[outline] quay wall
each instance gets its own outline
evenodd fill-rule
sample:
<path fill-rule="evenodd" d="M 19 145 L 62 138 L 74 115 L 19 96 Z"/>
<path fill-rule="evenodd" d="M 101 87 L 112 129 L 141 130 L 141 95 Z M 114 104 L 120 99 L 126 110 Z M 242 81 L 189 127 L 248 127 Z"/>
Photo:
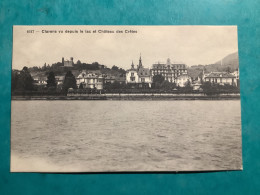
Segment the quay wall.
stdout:
<path fill-rule="evenodd" d="M 162 93 L 150 94 L 146 93 L 126 94 L 122 94 L 116 93 L 112 94 L 75 94 L 71 93 L 66 96 L 12 96 L 12 100 L 225 100 L 236 99 L 240 99 L 240 94 L 224 94 L 208 95 L 200 93 L 201 94 L 191 94 L 193 93 L 187 94 L 178 94 Z"/>

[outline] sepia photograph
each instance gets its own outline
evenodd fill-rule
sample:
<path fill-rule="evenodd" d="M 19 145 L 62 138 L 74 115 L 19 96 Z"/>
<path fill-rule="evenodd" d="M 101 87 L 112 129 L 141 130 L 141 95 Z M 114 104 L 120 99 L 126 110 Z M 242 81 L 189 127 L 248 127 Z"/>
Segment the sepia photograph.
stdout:
<path fill-rule="evenodd" d="M 242 170 L 242 151 L 239 65 L 237 26 L 106 26 L 70 25 L 20 26 L 13 26 L 13 45 L 11 95 L 11 172 L 156 172 L 178 172 Z"/>

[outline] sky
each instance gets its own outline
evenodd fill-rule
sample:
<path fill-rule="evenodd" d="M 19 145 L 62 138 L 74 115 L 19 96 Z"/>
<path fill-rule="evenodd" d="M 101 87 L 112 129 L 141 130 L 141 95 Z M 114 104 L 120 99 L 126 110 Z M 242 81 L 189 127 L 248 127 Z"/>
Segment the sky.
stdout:
<path fill-rule="evenodd" d="M 238 51 L 237 30 L 237 26 L 85 26 L 81 26 L 14 26 L 13 31 L 13 59 L 12 68 L 20 70 L 25 66 L 29 67 L 36 66 L 43 66 L 45 63 L 50 65 L 57 62 L 61 62 L 62 58 L 67 59 L 74 58 L 74 64 L 79 60 L 86 63 L 98 62 L 109 67 L 115 65 L 121 68 L 128 69 L 131 67 L 132 60 L 136 66 L 141 54 L 143 66 L 149 68 L 155 63 L 166 63 L 167 58 L 170 58 L 172 63 L 186 63 L 188 66 L 202 64 L 202 65 L 215 63 L 230 54 Z M 113 33 L 107 33 L 107 31 L 113 31 Z M 116 33 L 121 30 L 123 33 Z M 132 29 L 132 33 L 128 32 Z"/>

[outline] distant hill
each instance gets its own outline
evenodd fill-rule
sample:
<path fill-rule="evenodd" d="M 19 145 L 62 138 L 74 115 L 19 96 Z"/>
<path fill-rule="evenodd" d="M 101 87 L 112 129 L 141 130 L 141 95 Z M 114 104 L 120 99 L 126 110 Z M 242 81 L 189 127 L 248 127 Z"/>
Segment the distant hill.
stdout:
<path fill-rule="evenodd" d="M 233 72 L 238 69 L 239 65 L 238 52 L 236 52 L 226 56 L 218 61 L 212 64 L 204 65 L 194 65 L 188 68 L 188 73 L 193 79 L 197 78 L 204 68 L 205 73 L 206 72 L 217 72 L 228 71 Z"/>
<path fill-rule="evenodd" d="M 238 56 L 238 52 L 236 52 L 231 54 L 230 54 L 223 58 L 223 59 L 216 62 L 214 64 L 218 65 L 222 65 L 223 66 L 228 67 L 228 66 L 233 68 L 236 69 L 238 68 L 239 64 Z"/>

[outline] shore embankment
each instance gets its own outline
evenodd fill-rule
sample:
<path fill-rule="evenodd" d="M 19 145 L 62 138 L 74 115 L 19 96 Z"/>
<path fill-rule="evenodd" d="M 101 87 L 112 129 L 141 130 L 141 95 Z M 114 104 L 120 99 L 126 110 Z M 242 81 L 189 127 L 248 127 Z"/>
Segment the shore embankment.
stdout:
<path fill-rule="evenodd" d="M 209 95 L 201 93 L 199 94 L 191 94 L 193 93 L 185 94 L 178 94 L 162 93 L 152 94 L 146 93 L 126 94 L 122 94 L 118 93 L 112 94 L 113 93 L 109 94 L 69 94 L 66 96 L 12 96 L 12 100 L 229 100 L 240 99 L 240 94 L 213 94 Z"/>

